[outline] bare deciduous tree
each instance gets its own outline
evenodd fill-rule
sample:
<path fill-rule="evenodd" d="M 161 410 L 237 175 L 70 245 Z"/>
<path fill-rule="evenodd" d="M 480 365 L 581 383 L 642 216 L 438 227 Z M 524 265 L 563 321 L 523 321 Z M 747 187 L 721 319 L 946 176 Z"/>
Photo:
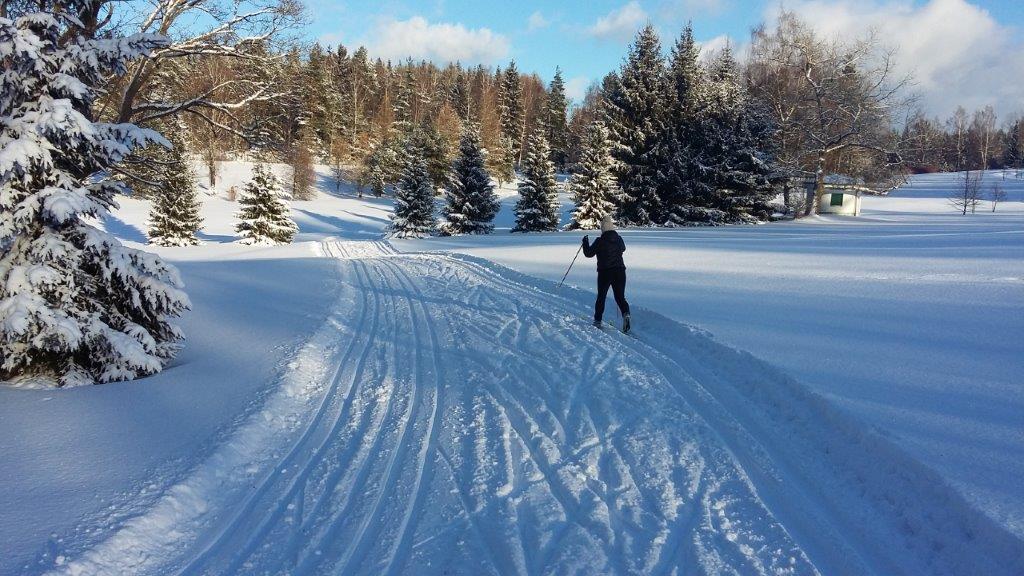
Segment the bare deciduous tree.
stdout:
<path fill-rule="evenodd" d="M 969 170 L 964 172 L 960 179 L 960 185 L 949 199 L 952 206 L 965 215 L 969 211 L 973 214 L 982 200 L 982 183 L 984 175 L 984 171 L 973 171 Z"/>
<path fill-rule="evenodd" d="M 983 109 L 975 111 L 970 129 L 970 136 L 976 152 L 978 156 L 976 164 L 982 170 L 989 168 L 989 163 L 994 155 L 996 140 L 996 115 L 992 106 L 987 106 Z"/>
<path fill-rule="evenodd" d="M 291 171 L 291 194 L 293 199 L 303 201 L 316 199 L 316 175 L 313 156 L 311 149 L 312 143 L 312 136 L 308 134 L 304 138 L 294 143 L 288 155 L 288 159 Z"/>
<path fill-rule="evenodd" d="M 112 81 L 103 103 L 104 115 L 118 122 L 131 122 L 144 125 L 181 113 L 190 113 L 225 131 L 244 137 L 236 127 L 242 122 L 222 122 L 216 113 L 234 120 L 237 112 L 251 102 L 272 99 L 276 96 L 274 85 L 242 74 L 224 75 L 213 82 L 195 73 L 194 63 L 199 59 L 266 60 L 273 58 L 270 51 L 250 49 L 256 45 L 268 45 L 280 39 L 302 19 L 302 8 L 298 0 L 153 0 L 143 3 L 119 3 L 126 11 L 110 24 L 124 31 L 161 34 L 172 39 L 168 46 L 153 53 L 152 57 L 136 61 L 121 75 Z"/>
<path fill-rule="evenodd" d="M 795 175 L 814 175 L 814 198 L 810 198 L 804 213 L 809 214 L 825 192 L 825 175 L 830 163 L 850 154 L 875 155 L 875 163 L 894 164 L 900 160 L 890 127 L 895 114 L 910 102 L 903 94 L 910 77 L 898 77 L 894 71 L 893 50 L 882 46 L 874 34 L 850 41 L 822 38 L 792 12 L 781 11 L 775 29 L 759 28 L 753 32 L 748 78 L 753 94 L 764 101 L 773 115 L 779 130 L 780 161 Z"/>
<path fill-rule="evenodd" d="M 968 137 L 968 118 L 966 110 L 962 106 L 958 106 L 952 117 L 947 121 L 947 125 L 953 137 L 953 145 L 955 156 L 953 163 L 953 170 L 958 171 L 963 170 L 966 164 L 967 147 Z"/>
<path fill-rule="evenodd" d="M 996 212 L 997 205 L 1007 199 L 1007 193 L 1001 184 L 994 182 L 989 191 L 989 199 L 991 203 L 991 209 L 993 213 Z"/>

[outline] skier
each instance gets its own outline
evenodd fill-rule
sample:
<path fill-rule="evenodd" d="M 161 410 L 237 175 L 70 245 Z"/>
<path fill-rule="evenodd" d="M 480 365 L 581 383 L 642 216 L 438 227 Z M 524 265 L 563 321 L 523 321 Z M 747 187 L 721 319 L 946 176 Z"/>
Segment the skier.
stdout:
<path fill-rule="evenodd" d="M 622 313 L 623 321 L 622 331 L 627 334 L 630 329 L 630 312 L 629 305 L 625 298 L 626 270 L 622 255 L 626 249 L 623 239 L 615 230 L 614 223 L 611 216 L 605 216 L 601 223 L 602 235 L 591 244 L 587 235 L 582 240 L 582 249 L 584 254 L 588 259 L 597 255 L 598 287 L 597 299 L 595 304 L 594 325 L 600 328 L 602 320 L 608 288 L 612 288 L 616 303 Z"/>

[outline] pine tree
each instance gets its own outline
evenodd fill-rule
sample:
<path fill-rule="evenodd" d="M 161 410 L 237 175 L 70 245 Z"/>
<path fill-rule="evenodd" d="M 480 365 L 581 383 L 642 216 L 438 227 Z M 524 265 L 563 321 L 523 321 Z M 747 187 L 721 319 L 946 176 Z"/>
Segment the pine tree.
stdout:
<path fill-rule="evenodd" d="M 659 145 L 663 132 L 666 94 L 665 69 L 658 37 L 652 25 L 648 24 L 639 32 L 619 73 L 609 77 L 604 93 L 605 119 L 613 144 L 612 152 L 616 162 L 615 173 L 622 192 L 617 206 L 619 219 L 624 223 L 645 226 L 664 222 L 664 213 L 658 193 L 660 162 Z"/>
<path fill-rule="evenodd" d="M 543 128 L 539 128 L 532 136 L 528 143 L 529 152 L 523 162 L 522 177 L 518 187 L 520 197 L 515 206 L 516 223 L 511 232 L 553 231 L 557 229 L 559 224 L 559 209 L 554 166 L 550 158 L 550 149 L 543 133 Z"/>
<path fill-rule="evenodd" d="M 392 139 L 385 139 L 374 146 L 364 159 L 362 173 L 362 182 L 369 185 L 373 194 L 379 197 L 383 196 L 386 190 L 386 186 L 396 181 L 401 167 L 399 152 L 396 148 L 396 142 Z"/>
<path fill-rule="evenodd" d="M 196 235 L 202 224 L 200 213 L 201 206 L 192 169 L 185 154 L 184 145 L 177 131 L 172 131 L 168 138 L 172 146 L 160 159 L 159 172 L 159 186 L 154 197 L 149 219 L 149 238 L 151 243 L 162 246 L 189 246 L 198 245 L 199 241 Z"/>
<path fill-rule="evenodd" d="M 409 138 L 414 141 L 414 145 L 422 154 L 435 191 L 446 188 L 449 182 L 452 158 L 451 146 L 447 140 L 433 124 L 425 123 L 415 129 Z"/>
<path fill-rule="evenodd" d="M 340 98 L 341 92 L 331 85 L 328 64 L 335 57 L 325 53 L 318 42 L 310 48 L 307 60 L 302 69 L 303 108 L 306 113 L 305 129 L 302 139 L 309 148 L 330 149 L 341 106 Z"/>
<path fill-rule="evenodd" d="M 712 98 L 713 106 L 718 109 L 718 117 L 712 112 L 712 120 L 717 119 L 718 132 L 722 140 L 722 155 L 716 180 L 719 198 L 724 199 L 724 208 L 731 222 L 753 222 L 769 220 L 774 212 L 773 201 L 777 194 L 771 177 L 777 172 L 770 159 L 774 141 L 774 127 L 767 112 L 745 92 L 738 70 L 738 65 L 732 55 L 731 48 L 727 45 L 716 63 L 715 94 Z"/>
<path fill-rule="evenodd" d="M 1005 142 L 1003 156 L 1003 163 L 1006 168 L 1014 168 L 1019 169 L 1024 166 L 1024 142 L 1022 142 L 1022 135 L 1024 135 L 1024 120 L 1018 120 L 1008 127 Z"/>
<path fill-rule="evenodd" d="M 579 162 L 570 181 L 570 189 L 576 206 L 567 229 L 582 229 L 587 230 L 599 228 L 602 219 L 614 211 L 613 199 L 617 193 L 615 181 L 611 171 L 613 162 L 610 151 L 611 147 L 607 128 L 601 122 L 597 121 L 588 126 Z"/>
<path fill-rule="evenodd" d="M 451 88 L 450 102 L 460 119 L 464 122 L 469 122 L 472 116 L 471 109 L 472 96 L 469 76 L 460 66 L 456 65 L 456 76 Z"/>
<path fill-rule="evenodd" d="M 666 214 L 666 224 L 688 224 L 692 216 L 691 204 L 694 198 L 709 194 L 711 189 L 698 159 L 699 151 L 695 145 L 700 138 L 707 106 L 707 79 L 699 60 L 699 50 L 694 39 L 691 27 L 688 23 L 672 50 L 668 71 L 667 110 L 665 124 L 659 144 L 659 153 L 661 169 L 659 173 L 659 197 Z"/>
<path fill-rule="evenodd" d="M 446 234 L 471 234 L 490 233 L 493 229 L 493 221 L 498 212 L 500 205 L 489 175 L 485 167 L 485 156 L 480 140 L 479 130 L 474 124 L 464 130 L 460 141 L 459 154 L 453 165 L 450 183 L 446 191 L 447 205 L 444 211 L 447 222 L 441 231 Z"/>
<path fill-rule="evenodd" d="M 552 159 L 558 169 L 562 170 L 566 167 L 568 143 L 568 101 L 565 91 L 565 87 L 560 67 L 556 67 L 556 72 L 550 84 L 544 111 L 544 124 L 546 128 L 546 134 L 552 153 Z"/>
<path fill-rule="evenodd" d="M 295 143 L 288 157 L 291 173 L 291 197 L 295 200 L 308 201 L 316 198 L 316 175 L 311 148 L 315 145 L 313 135 L 310 131 L 304 137 Z"/>
<path fill-rule="evenodd" d="M 164 145 L 157 143 L 152 143 L 138 148 L 125 158 L 119 167 L 120 174 L 115 174 L 116 178 L 123 182 L 134 198 L 145 199 L 154 199 L 161 193 L 163 177 L 163 172 L 168 156 L 168 150 Z"/>
<path fill-rule="evenodd" d="M 501 76 L 499 99 L 499 106 L 501 135 L 508 139 L 509 145 L 508 150 L 517 165 L 521 162 L 522 155 L 522 145 L 525 115 L 522 99 L 522 91 L 520 75 L 513 60 Z"/>
<path fill-rule="evenodd" d="M 240 202 L 242 209 L 238 216 L 240 221 L 236 227 L 242 244 L 286 244 L 291 242 L 298 228 L 291 218 L 289 207 L 283 198 L 277 179 L 263 164 L 255 164 L 252 179 L 246 184 Z"/>
<path fill-rule="evenodd" d="M 688 223 L 709 224 L 755 222 L 770 219 L 773 209 L 771 203 L 776 194 L 771 179 L 774 170 L 767 155 L 772 141 L 772 127 L 765 114 L 747 97 L 740 84 L 735 61 L 728 46 L 713 65 L 706 106 L 699 130 L 690 135 L 697 151 L 695 163 L 701 167 L 700 178 L 704 185 L 690 196 L 685 216 Z"/>
<path fill-rule="evenodd" d="M 494 152 L 488 155 L 488 162 L 493 173 L 500 186 L 506 182 L 512 182 L 515 178 L 515 158 L 512 141 L 507 136 L 500 136 L 498 146 Z"/>
<path fill-rule="evenodd" d="M 384 172 L 380 164 L 373 164 L 370 168 L 367 178 L 371 191 L 377 198 L 381 197 L 385 194 L 387 182 L 386 183 Z"/>
<path fill-rule="evenodd" d="M 431 235 L 436 227 L 433 185 L 422 150 L 418 146 L 414 139 L 409 139 L 404 155 L 405 162 L 402 174 L 396 186 L 394 213 L 389 227 L 389 235 L 400 238 L 413 237 L 425 237 Z"/>
<path fill-rule="evenodd" d="M 0 77 L 0 289 L 0 380 L 35 380 L 65 386 L 129 379 L 158 372 L 180 347 L 181 331 L 170 321 L 190 306 L 177 271 L 154 255 L 124 247 L 118 240 L 91 224 L 107 215 L 123 185 L 103 176 L 133 148 L 154 141 L 164 142 L 155 132 L 124 123 L 113 124 L 91 121 L 95 96 L 111 75 L 123 72 L 128 60 L 144 57 L 164 43 L 158 36 L 143 34 L 121 37 L 115 34 L 98 38 L 88 23 L 97 21 L 108 7 L 101 1 L 65 2 L 64 9 L 48 13 L 7 12 L 12 19 L 0 18 L 0 52 L 3 56 L 4 72 Z"/>
<path fill-rule="evenodd" d="M 350 148 L 353 153 L 363 151 L 358 142 L 364 120 L 364 110 L 368 108 L 368 103 L 377 82 L 376 72 L 370 62 L 366 48 L 361 47 L 356 50 L 348 61 L 345 72 L 345 76 L 348 93 L 347 103 L 349 107 L 349 111 L 347 115 L 346 128 L 350 142 Z"/>
<path fill-rule="evenodd" d="M 310 119 L 310 110 L 306 107 L 309 103 L 304 73 L 304 65 L 301 60 L 301 55 L 298 47 L 293 47 L 285 55 L 280 64 L 278 72 L 279 78 L 280 95 L 277 100 L 281 126 L 281 143 L 286 150 L 291 148 L 303 136 L 303 131 Z"/>
<path fill-rule="evenodd" d="M 394 124 L 400 135 L 410 133 L 413 128 L 414 122 L 413 107 L 413 101 L 416 97 L 416 85 L 413 66 L 411 59 L 409 59 L 405 66 L 401 83 L 397 88 L 394 103 Z"/>

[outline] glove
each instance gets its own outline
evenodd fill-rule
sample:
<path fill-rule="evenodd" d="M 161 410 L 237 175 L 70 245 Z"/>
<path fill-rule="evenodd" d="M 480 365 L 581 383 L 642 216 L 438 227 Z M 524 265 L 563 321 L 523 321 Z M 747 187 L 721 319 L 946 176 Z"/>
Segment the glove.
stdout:
<path fill-rule="evenodd" d="M 588 244 L 589 244 L 589 235 L 585 235 L 582 240 L 581 243 L 585 245 Z"/>

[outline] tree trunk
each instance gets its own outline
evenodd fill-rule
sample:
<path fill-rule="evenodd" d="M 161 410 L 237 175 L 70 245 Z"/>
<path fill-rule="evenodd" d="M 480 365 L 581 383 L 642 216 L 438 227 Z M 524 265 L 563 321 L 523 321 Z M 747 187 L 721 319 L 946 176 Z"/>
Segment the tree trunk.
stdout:
<path fill-rule="evenodd" d="M 217 168 L 215 156 L 214 158 L 212 154 L 207 158 L 207 164 L 209 180 L 209 190 L 212 192 L 216 187 L 216 182 Z"/>
<path fill-rule="evenodd" d="M 815 186 L 813 191 L 808 193 L 807 204 L 805 207 L 804 216 L 809 216 L 812 212 L 816 213 L 825 192 L 825 157 L 823 153 L 819 153 L 815 175 Z"/>
<path fill-rule="evenodd" d="M 356 146 L 359 123 L 358 109 L 359 103 L 358 87 L 353 89 L 352 105 L 353 107 L 352 123 L 351 146 L 352 150 L 355 150 Z"/>

